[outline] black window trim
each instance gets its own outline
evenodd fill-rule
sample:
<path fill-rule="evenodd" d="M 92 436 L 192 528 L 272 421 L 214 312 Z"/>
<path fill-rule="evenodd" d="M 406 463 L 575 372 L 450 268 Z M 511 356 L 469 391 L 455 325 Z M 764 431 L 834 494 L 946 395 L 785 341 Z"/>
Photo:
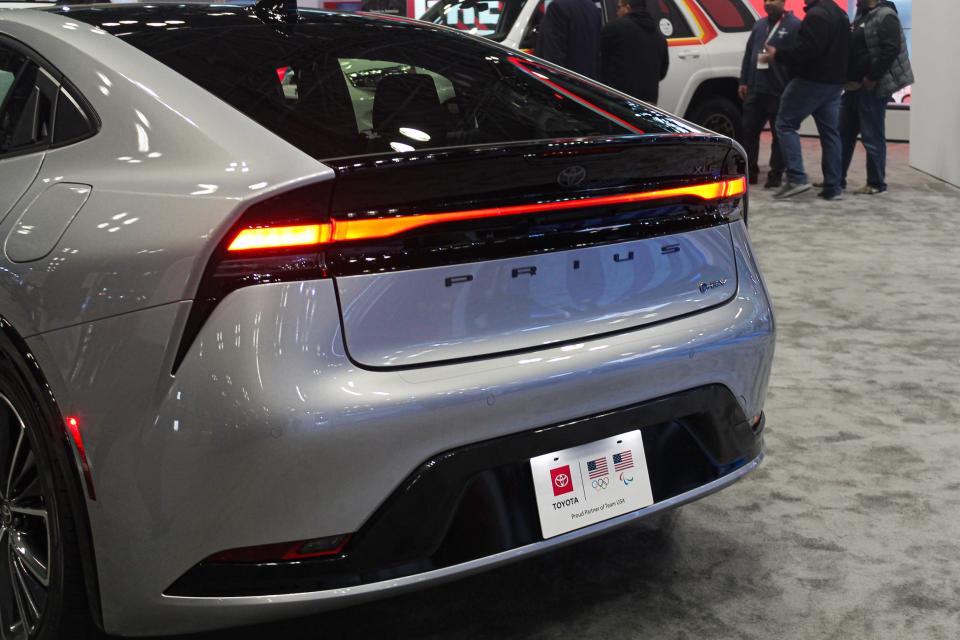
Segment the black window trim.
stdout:
<path fill-rule="evenodd" d="M 677 17 L 681 21 L 685 27 L 685 33 L 681 34 L 677 34 L 666 37 L 667 41 L 685 39 L 696 37 L 697 30 L 695 29 L 696 21 L 691 26 L 691 20 L 685 11 L 689 11 L 689 7 L 682 8 L 676 0 L 664 0 L 673 7 L 673 11 L 668 13 L 668 15 L 663 17 L 672 23 L 674 22 L 671 18 L 674 13 Z"/>
<path fill-rule="evenodd" d="M 750 33 L 757 20 L 757 18 L 745 4 L 740 0 L 729 0 L 737 12 L 744 20 L 745 26 L 736 28 L 722 27 L 714 16 L 703 2 L 695 0 L 707 18 L 717 30 L 723 33 Z"/>
<path fill-rule="evenodd" d="M 53 119 L 51 123 L 51 139 L 55 129 L 61 91 L 65 91 L 80 108 L 90 124 L 90 129 L 87 135 L 75 138 L 59 143 L 47 141 L 28 146 L 18 148 L 6 153 L 0 153 L 0 160 L 33 154 L 44 151 L 63 148 L 89 139 L 98 134 L 102 127 L 102 121 L 87 99 L 68 78 L 44 57 L 26 44 L 4 33 L 0 33 L 0 46 L 5 46 L 25 56 L 29 62 L 36 64 L 40 71 L 49 76 L 56 85 L 53 110 Z"/>

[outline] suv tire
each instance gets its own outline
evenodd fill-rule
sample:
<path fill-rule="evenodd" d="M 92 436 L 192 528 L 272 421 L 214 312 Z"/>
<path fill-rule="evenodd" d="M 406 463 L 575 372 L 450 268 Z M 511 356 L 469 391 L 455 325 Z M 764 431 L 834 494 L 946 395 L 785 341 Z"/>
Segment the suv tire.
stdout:
<path fill-rule="evenodd" d="M 688 110 L 687 119 L 718 133 L 737 140 L 742 140 L 742 110 L 739 105 L 726 97 L 715 96 L 707 99 L 695 105 Z"/>

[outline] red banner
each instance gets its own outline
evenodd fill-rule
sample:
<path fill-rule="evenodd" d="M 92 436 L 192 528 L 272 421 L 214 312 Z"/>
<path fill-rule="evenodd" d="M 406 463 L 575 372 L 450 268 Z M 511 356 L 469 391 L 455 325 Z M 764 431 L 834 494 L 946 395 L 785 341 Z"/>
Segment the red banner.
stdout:
<path fill-rule="evenodd" d="M 804 0 L 787 0 L 786 6 L 787 10 L 792 10 L 798 18 L 802 19 L 805 15 L 803 9 L 805 4 Z M 766 15 L 763 8 L 764 0 L 750 0 L 760 14 L 762 16 Z M 848 0 L 836 0 L 837 4 L 844 9 L 848 8 Z"/>

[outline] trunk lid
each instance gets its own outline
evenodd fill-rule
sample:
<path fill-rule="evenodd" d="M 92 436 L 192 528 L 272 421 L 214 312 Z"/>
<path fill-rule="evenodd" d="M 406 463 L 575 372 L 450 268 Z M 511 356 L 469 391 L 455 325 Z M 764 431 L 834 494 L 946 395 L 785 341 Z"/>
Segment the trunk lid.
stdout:
<path fill-rule="evenodd" d="M 580 340 L 646 326 L 724 304 L 736 293 L 736 269 L 727 216 L 738 206 L 737 197 L 706 200 L 684 192 L 694 185 L 714 185 L 738 173 L 728 162 L 729 142 L 706 136 L 645 136 L 623 140 L 581 140 L 450 150 L 384 162 L 372 159 L 339 165 L 331 203 L 331 216 L 339 220 L 405 219 L 426 214 L 450 215 L 453 221 L 419 227 L 393 237 L 340 244 L 326 250 L 326 265 L 336 282 L 347 349 L 358 365 L 376 368 L 411 367 L 502 354 Z M 630 200 L 632 194 L 652 194 L 663 197 Z"/>

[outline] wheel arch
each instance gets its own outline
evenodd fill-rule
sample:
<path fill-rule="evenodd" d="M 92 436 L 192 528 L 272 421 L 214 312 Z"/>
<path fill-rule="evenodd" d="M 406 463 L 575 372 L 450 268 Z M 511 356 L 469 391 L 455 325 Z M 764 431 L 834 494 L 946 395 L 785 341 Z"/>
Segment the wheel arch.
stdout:
<path fill-rule="evenodd" d="M 8 351 L 8 359 L 12 359 L 23 375 L 36 384 L 41 393 L 36 399 L 40 412 L 46 417 L 50 430 L 48 434 L 51 443 L 61 445 L 52 447 L 60 474 L 65 481 L 69 502 L 69 508 L 75 522 L 84 584 L 89 610 L 94 623 L 102 630 L 103 622 L 101 600 L 93 539 L 86 502 L 87 496 L 83 480 L 78 471 L 77 461 L 66 430 L 64 419 L 52 388 L 31 349 L 18 330 L 0 313 L 0 357 Z M 61 425 L 61 430 L 57 431 L 54 425 Z"/>
<path fill-rule="evenodd" d="M 707 79 L 700 83 L 690 100 L 685 111 L 688 114 L 708 99 L 719 97 L 729 99 L 736 105 L 740 104 L 737 92 L 739 84 L 739 79 L 732 77 L 717 77 Z"/>

